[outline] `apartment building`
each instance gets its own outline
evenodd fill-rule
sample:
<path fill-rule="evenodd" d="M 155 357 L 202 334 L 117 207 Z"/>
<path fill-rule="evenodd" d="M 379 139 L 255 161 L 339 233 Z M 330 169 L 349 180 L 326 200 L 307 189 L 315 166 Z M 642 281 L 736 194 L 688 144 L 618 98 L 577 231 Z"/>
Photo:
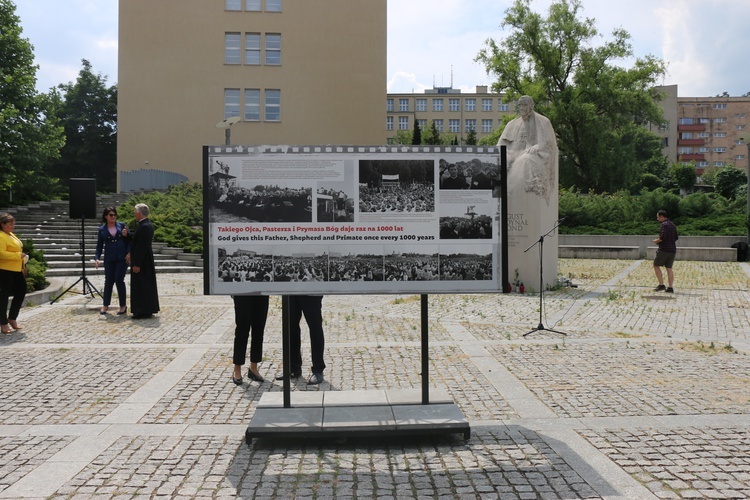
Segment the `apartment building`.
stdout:
<path fill-rule="evenodd" d="M 229 124 L 232 144 L 382 144 L 386 120 L 382 102 L 386 92 L 386 0 L 323 0 L 315 2 L 276 0 L 124 0 L 119 2 L 118 191 L 162 186 L 153 184 L 153 171 L 169 180 L 202 181 L 202 145 L 225 144 L 225 126 Z"/>
<path fill-rule="evenodd" d="M 714 97 L 692 97 L 678 98 L 677 109 L 678 150 L 678 161 L 685 162 L 694 161 L 699 173 L 706 167 L 722 167 L 732 165 L 741 169 L 748 169 L 748 143 L 750 139 L 750 131 L 747 127 L 750 114 L 750 96 L 732 97 L 726 95 Z"/>
<path fill-rule="evenodd" d="M 474 129 L 478 140 L 492 133 L 501 124 L 504 115 L 515 115 L 516 111 L 514 105 L 501 102 L 504 94 L 490 93 L 487 86 L 476 86 L 476 93 L 462 93 L 461 89 L 455 89 L 451 87 L 437 87 L 425 90 L 423 94 L 409 93 L 388 93 L 386 101 L 386 141 L 391 143 L 398 130 L 414 131 L 415 123 L 419 123 L 420 128 L 423 132 L 434 122 L 439 133 L 456 136 L 460 144 L 464 144 L 470 130 Z"/>

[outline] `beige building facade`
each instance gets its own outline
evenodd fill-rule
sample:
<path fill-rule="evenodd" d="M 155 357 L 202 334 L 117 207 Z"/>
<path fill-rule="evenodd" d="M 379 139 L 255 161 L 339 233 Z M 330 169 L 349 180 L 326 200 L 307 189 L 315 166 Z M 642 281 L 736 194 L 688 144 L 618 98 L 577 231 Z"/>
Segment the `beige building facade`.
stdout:
<path fill-rule="evenodd" d="M 426 90 L 422 93 L 388 93 L 386 103 L 386 142 L 391 143 L 399 130 L 414 132 L 416 121 L 424 132 L 434 121 L 438 131 L 445 136 L 455 136 L 460 144 L 464 144 L 471 129 L 475 130 L 477 141 L 495 131 L 501 124 L 505 115 L 516 115 L 515 104 L 503 103 L 503 94 L 488 92 L 488 86 L 476 86 L 476 93 L 464 93 L 459 89 L 448 87 L 438 87 Z"/>
<path fill-rule="evenodd" d="M 225 128 L 216 128 L 220 121 L 237 116 L 230 129 L 232 144 L 382 144 L 386 123 L 382 97 L 386 95 L 386 0 L 325 0 L 314 2 L 275 0 L 123 0 L 119 1 L 118 122 L 118 191 L 151 188 L 149 172 L 156 172 L 171 179 L 202 181 L 202 145 L 225 144 Z"/>

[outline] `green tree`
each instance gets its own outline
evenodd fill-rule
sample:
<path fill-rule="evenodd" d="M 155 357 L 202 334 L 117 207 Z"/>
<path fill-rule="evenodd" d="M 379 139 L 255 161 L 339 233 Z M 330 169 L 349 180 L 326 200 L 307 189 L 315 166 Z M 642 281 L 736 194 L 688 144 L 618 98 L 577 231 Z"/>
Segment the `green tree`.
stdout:
<path fill-rule="evenodd" d="M 54 181 L 42 173 L 42 169 L 52 159 L 56 158 L 63 143 L 62 131 L 54 115 L 54 99 L 52 94 L 38 94 L 35 88 L 37 66 L 33 64 L 33 48 L 27 39 L 22 38 L 18 17 L 15 13 L 15 4 L 9 0 L 0 0 L 0 201 L 5 202 L 21 203 L 38 200 Z"/>
<path fill-rule="evenodd" d="M 64 127 L 66 142 L 60 153 L 60 158 L 50 166 L 51 175 L 60 178 L 66 186 L 71 177 L 88 177 L 97 179 L 97 190 L 107 192 L 115 192 L 117 185 L 116 179 L 117 87 L 106 85 L 107 77 L 93 73 L 91 64 L 83 58 L 81 69 L 75 82 L 58 85 L 61 94 L 61 103 L 57 110 L 57 116 Z"/>
<path fill-rule="evenodd" d="M 686 193 L 692 191 L 696 181 L 697 176 L 696 174 L 694 161 L 686 164 L 681 163 L 673 165 L 670 172 L 680 189 Z"/>
<path fill-rule="evenodd" d="M 394 144 L 408 145 L 412 144 L 412 139 L 413 135 L 409 131 L 405 130 L 397 130 L 395 136 L 391 139 L 391 143 Z"/>
<path fill-rule="evenodd" d="M 550 7 L 546 18 L 530 10 L 530 0 L 516 0 L 506 12 L 502 25 L 511 31 L 500 43 L 490 39 L 475 59 L 485 64 L 487 72 L 497 77 L 492 90 L 506 93 L 507 103 L 523 95 L 530 95 L 536 103 L 535 110 L 549 118 L 557 133 L 560 152 L 560 180 L 563 185 L 612 192 L 622 188 L 629 188 L 638 182 L 643 171 L 642 163 L 657 153 L 651 148 L 643 148 L 646 135 L 656 137 L 641 126 L 647 123 L 661 123 L 663 119 L 658 103 L 663 95 L 655 89 L 665 72 L 665 62 L 651 56 L 637 58 L 629 70 L 616 63 L 633 56 L 629 33 L 621 29 L 614 29 L 611 40 L 598 43 L 599 34 L 592 19 L 578 17 L 582 7 L 580 0 L 557 0 Z M 636 155 L 640 151 L 646 154 L 646 158 Z"/>
<path fill-rule="evenodd" d="M 422 139 L 421 128 L 418 121 L 416 119 L 414 123 L 415 123 L 411 145 L 419 145 L 422 143 Z"/>
<path fill-rule="evenodd" d="M 440 133 L 438 130 L 434 120 L 433 120 L 427 130 L 423 136 L 422 142 L 427 145 L 438 145 L 442 144 L 442 138 Z"/>
<path fill-rule="evenodd" d="M 747 183 L 747 176 L 745 172 L 739 169 L 732 167 L 726 167 L 716 174 L 715 179 L 715 191 L 728 199 L 734 199 L 737 195 L 737 188 Z"/>
<path fill-rule="evenodd" d="M 477 143 L 477 136 L 476 132 L 472 127 L 467 134 L 466 143 L 468 145 L 476 145 Z"/>

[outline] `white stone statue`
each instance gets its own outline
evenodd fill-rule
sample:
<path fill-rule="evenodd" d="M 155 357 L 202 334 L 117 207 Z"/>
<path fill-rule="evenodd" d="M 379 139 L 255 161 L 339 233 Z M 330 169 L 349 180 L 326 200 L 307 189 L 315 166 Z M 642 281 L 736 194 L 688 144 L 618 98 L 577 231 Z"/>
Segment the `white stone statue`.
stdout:
<path fill-rule="evenodd" d="M 520 116 L 507 124 L 499 140 L 497 146 L 507 146 L 508 172 L 508 193 L 518 192 L 519 188 L 528 193 L 533 193 L 543 198 L 548 206 L 557 182 L 556 176 L 558 169 L 558 151 L 556 137 L 550 122 L 547 118 L 533 111 L 534 105 L 533 99 L 529 96 L 522 96 L 518 101 L 518 109 Z"/>

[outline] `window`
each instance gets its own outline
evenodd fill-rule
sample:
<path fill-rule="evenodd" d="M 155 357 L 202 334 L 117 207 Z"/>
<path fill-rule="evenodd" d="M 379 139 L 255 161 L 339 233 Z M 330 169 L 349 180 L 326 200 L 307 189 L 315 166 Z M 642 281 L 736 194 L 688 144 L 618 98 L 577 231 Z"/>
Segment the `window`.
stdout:
<path fill-rule="evenodd" d="M 246 33 L 245 38 L 245 64 L 250 65 L 261 65 L 261 35 L 258 33 Z"/>
<path fill-rule="evenodd" d="M 482 102 L 482 111 L 492 111 L 493 109 L 493 100 L 489 98 L 483 98 L 481 102 Z"/>
<path fill-rule="evenodd" d="M 691 125 L 694 123 L 694 119 L 692 118 L 679 118 L 678 120 L 678 124 L 681 125 Z"/>
<path fill-rule="evenodd" d="M 433 99 L 433 111 L 443 111 L 443 100 L 442 98 L 440 99 Z"/>
<path fill-rule="evenodd" d="M 678 150 L 678 154 L 682 155 L 687 154 L 693 154 L 694 149 L 691 147 L 679 147 Z"/>
<path fill-rule="evenodd" d="M 399 111 L 404 112 L 409 111 L 409 99 L 399 99 Z"/>
<path fill-rule="evenodd" d="M 688 140 L 693 139 L 693 133 L 691 132 L 684 132 L 680 133 L 680 139 L 686 139 Z"/>
<path fill-rule="evenodd" d="M 247 121 L 260 121 L 261 117 L 261 104 L 260 89 L 245 89 L 245 98 L 244 119 Z"/>
<path fill-rule="evenodd" d="M 452 132 L 456 133 L 460 132 L 460 120 L 456 119 L 450 119 L 449 122 L 449 131 Z"/>
<path fill-rule="evenodd" d="M 696 163 L 696 166 L 702 168 L 710 166 L 708 161 L 700 161 Z"/>
<path fill-rule="evenodd" d="M 280 111 L 281 105 L 280 96 L 281 90 L 271 90 L 267 89 L 265 92 L 265 121 L 280 121 Z"/>
<path fill-rule="evenodd" d="M 246 0 L 245 5 L 245 10 L 248 11 L 261 11 L 261 0 Z"/>
<path fill-rule="evenodd" d="M 449 99 L 449 111 L 459 111 L 460 109 L 460 100 L 458 99 Z"/>
<path fill-rule="evenodd" d="M 230 11 L 241 11 L 241 0 L 225 0 L 225 10 Z"/>
<path fill-rule="evenodd" d="M 270 65 L 281 65 L 281 34 L 266 34 L 265 59 L 265 64 Z"/>
<path fill-rule="evenodd" d="M 225 33 L 225 64 L 240 64 L 240 49 L 241 37 L 240 33 Z"/>
<path fill-rule="evenodd" d="M 474 98 L 467 98 L 465 101 L 465 110 L 468 111 L 476 111 L 476 99 Z"/>
<path fill-rule="evenodd" d="M 387 99 L 387 110 L 388 112 L 392 112 L 394 109 L 394 100 L 392 99 Z"/>
<path fill-rule="evenodd" d="M 713 150 L 714 153 L 725 153 L 727 149 L 726 147 L 714 147 Z"/>
<path fill-rule="evenodd" d="M 717 161 L 713 162 L 713 165 L 717 167 L 723 167 L 725 166 L 725 162 L 721 161 Z"/>
<path fill-rule="evenodd" d="M 282 0 L 266 0 L 266 11 L 269 12 L 281 12 L 282 10 Z"/>
<path fill-rule="evenodd" d="M 702 124 L 706 124 L 710 122 L 711 121 L 707 118 L 699 118 L 699 123 Z"/>
<path fill-rule="evenodd" d="M 435 123 L 436 130 L 441 133 L 444 131 L 444 120 L 442 119 L 437 119 L 432 121 Z"/>
<path fill-rule="evenodd" d="M 715 123 L 725 123 L 727 122 L 727 118 L 725 117 L 721 118 L 714 118 L 713 121 Z"/>
<path fill-rule="evenodd" d="M 713 135 L 714 138 L 720 138 L 727 137 L 727 133 L 725 132 L 715 132 Z"/>
<path fill-rule="evenodd" d="M 713 105 L 713 109 L 725 109 L 727 108 L 727 104 L 725 103 L 716 103 L 714 104 Z"/>
<path fill-rule="evenodd" d="M 744 125 L 737 125 L 736 128 L 738 130 L 744 130 L 746 126 Z"/>
<path fill-rule="evenodd" d="M 394 123 L 393 116 L 387 116 L 386 127 L 387 130 L 393 130 L 394 128 Z"/>
<path fill-rule="evenodd" d="M 409 117 L 407 116 L 399 116 L 399 121 L 398 126 L 399 130 L 409 130 Z"/>
<path fill-rule="evenodd" d="M 699 147 L 697 150 L 698 153 L 708 153 L 710 150 L 710 148 L 708 147 Z"/>
<path fill-rule="evenodd" d="M 492 132 L 493 120 L 491 119 L 482 119 L 482 130 L 480 130 L 484 133 L 488 133 Z"/>
<path fill-rule="evenodd" d="M 424 131 L 427 127 L 427 120 L 425 119 L 419 119 L 415 121 L 418 123 L 420 130 Z"/>
<path fill-rule="evenodd" d="M 476 131 L 476 120 L 474 119 L 466 119 L 465 122 L 465 132 L 468 132 L 472 130 Z"/>
<path fill-rule="evenodd" d="M 745 159 L 745 155 L 736 155 L 735 158 L 737 160 L 741 160 Z"/>
<path fill-rule="evenodd" d="M 509 104 L 507 103 L 502 103 L 501 99 L 498 99 L 498 111 L 505 112 L 509 111 Z"/>
<path fill-rule="evenodd" d="M 423 99 L 419 98 L 415 100 L 415 105 L 416 111 L 427 111 L 427 99 Z"/>
<path fill-rule="evenodd" d="M 710 137 L 710 133 L 706 132 L 700 132 L 696 133 L 696 135 L 697 138 L 708 138 Z"/>
<path fill-rule="evenodd" d="M 240 89 L 224 89 L 224 119 L 235 116 L 240 116 Z"/>

